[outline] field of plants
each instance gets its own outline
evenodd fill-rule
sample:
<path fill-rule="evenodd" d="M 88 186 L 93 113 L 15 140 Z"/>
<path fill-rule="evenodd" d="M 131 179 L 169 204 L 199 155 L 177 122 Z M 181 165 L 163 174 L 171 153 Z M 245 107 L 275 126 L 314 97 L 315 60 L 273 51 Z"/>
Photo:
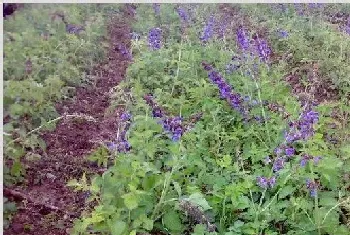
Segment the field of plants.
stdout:
<path fill-rule="evenodd" d="M 221 234 L 226 235 L 350 235 L 350 4 L 154 4 L 25 4 L 4 19 L 4 113 L 3 122 L 4 158 L 4 234 L 34 234 L 191 235 Z"/>

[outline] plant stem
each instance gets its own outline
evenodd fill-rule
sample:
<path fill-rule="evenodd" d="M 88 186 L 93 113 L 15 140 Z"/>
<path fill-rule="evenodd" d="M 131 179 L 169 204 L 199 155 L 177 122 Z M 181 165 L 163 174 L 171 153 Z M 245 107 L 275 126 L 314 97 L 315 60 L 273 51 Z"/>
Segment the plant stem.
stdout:
<path fill-rule="evenodd" d="M 181 58 L 182 52 L 182 40 L 181 40 L 179 52 L 177 65 L 177 69 L 176 76 L 174 80 L 177 81 L 179 75 L 180 65 Z M 170 96 L 172 96 L 174 91 L 175 83 L 174 81 L 172 88 Z"/>

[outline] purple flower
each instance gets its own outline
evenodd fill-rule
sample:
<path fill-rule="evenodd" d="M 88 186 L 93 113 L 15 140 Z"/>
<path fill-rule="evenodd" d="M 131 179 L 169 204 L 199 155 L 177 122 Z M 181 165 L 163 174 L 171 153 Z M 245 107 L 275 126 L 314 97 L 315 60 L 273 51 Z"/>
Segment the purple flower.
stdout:
<path fill-rule="evenodd" d="M 317 156 L 313 158 L 313 161 L 316 166 L 322 158 L 323 157 Z"/>
<path fill-rule="evenodd" d="M 126 138 L 126 135 L 127 131 L 125 130 L 123 130 L 120 135 L 120 139 L 123 140 L 127 139 Z"/>
<path fill-rule="evenodd" d="M 283 38 L 287 38 L 288 36 L 288 32 L 284 30 L 279 30 L 278 33 L 279 37 Z"/>
<path fill-rule="evenodd" d="M 183 9 L 179 7 L 177 10 L 177 11 L 179 15 L 183 22 L 184 20 L 185 22 L 188 21 L 188 16 L 187 12 Z"/>
<path fill-rule="evenodd" d="M 317 122 L 319 118 L 319 114 L 311 109 L 310 107 L 305 107 L 305 109 L 298 120 L 289 124 L 289 130 L 286 135 L 285 133 L 285 138 L 287 143 L 292 143 L 301 139 L 306 140 L 312 136 L 313 136 L 314 132 L 313 125 Z"/>
<path fill-rule="evenodd" d="M 126 112 L 122 114 L 121 117 L 122 121 L 126 121 L 130 120 L 132 116 L 130 115 L 132 114 Z"/>
<path fill-rule="evenodd" d="M 305 167 L 310 158 L 309 157 L 308 155 L 304 155 L 300 161 L 300 165 L 301 167 Z"/>
<path fill-rule="evenodd" d="M 312 181 L 309 179 L 307 179 L 306 182 L 306 186 L 310 193 L 311 197 L 315 197 L 317 195 L 318 185 L 318 184 L 313 181 Z"/>
<path fill-rule="evenodd" d="M 257 185 L 260 187 L 265 189 L 269 187 L 272 188 L 273 188 L 276 182 L 276 180 L 275 176 L 273 176 L 270 178 L 258 176 L 256 179 L 257 181 Z"/>
<path fill-rule="evenodd" d="M 249 47 L 249 38 L 247 36 L 245 31 L 241 25 L 237 30 L 236 34 L 237 38 L 237 41 L 242 50 L 247 50 Z"/>
<path fill-rule="evenodd" d="M 267 188 L 268 186 L 269 180 L 265 177 L 258 176 L 257 178 L 257 182 L 258 186 L 260 186 L 262 188 Z"/>
<path fill-rule="evenodd" d="M 162 37 L 161 33 L 161 29 L 159 28 L 152 28 L 149 32 L 148 39 L 149 43 L 149 47 L 154 50 L 157 50 L 161 48 L 161 37 Z"/>
<path fill-rule="evenodd" d="M 160 4 L 158 3 L 154 3 L 152 4 L 155 14 L 155 15 L 159 15 L 160 13 Z"/>
<path fill-rule="evenodd" d="M 261 61 L 266 62 L 269 58 L 272 52 L 270 48 L 265 40 L 262 40 L 258 39 L 257 48 L 257 52 L 258 50 L 259 56 Z"/>
<path fill-rule="evenodd" d="M 277 147 L 277 149 L 276 147 L 274 151 L 277 156 L 280 156 L 283 152 L 283 150 L 279 147 Z"/>
<path fill-rule="evenodd" d="M 110 142 L 108 143 L 107 144 L 107 148 L 112 151 L 116 149 L 116 144 L 114 142 Z"/>
<path fill-rule="evenodd" d="M 203 67 L 208 71 L 208 76 L 212 83 L 213 83 L 218 86 L 221 98 L 226 100 L 231 106 L 234 109 L 242 114 L 243 118 L 245 121 L 250 120 L 249 115 L 251 105 L 247 102 L 252 100 L 248 97 L 249 100 L 245 102 L 244 101 L 239 93 L 234 92 L 233 88 L 228 84 L 222 76 L 209 65 L 207 63 L 203 62 L 202 63 Z"/>
<path fill-rule="evenodd" d="M 158 117 L 159 118 L 163 117 L 163 114 L 161 108 L 157 106 L 155 106 L 152 111 L 153 118 L 154 117 Z"/>
<path fill-rule="evenodd" d="M 290 148 L 286 148 L 285 150 L 285 154 L 289 157 L 293 156 L 295 153 L 295 149 L 291 147 Z"/>
<path fill-rule="evenodd" d="M 123 140 L 118 143 L 117 148 L 118 152 L 128 152 L 131 148 L 131 147 L 127 140 Z"/>
<path fill-rule="evenodd" d="M 239 65 L 233 64 L 229 63 L 231 64 L 226 65 L 226 72 L 230 74 L 235 71 L 239 69 L 241 67 Z"/>
<path fill-rule="evenodd" d="M 273 176 L 269 179 L 269 183 L 268 181 L 270 188 L 273 188 L 276 182 L 276 178 L 277 177 Z"/>
<path fill-rule="evenodd" d="M 174 134 L 173 133 L 172 140 L 175 142 L 179 141 L 179 140 L 181 136 L 181 134 L 176 134 L 178 133 Z"/>
<path fill-rule="evenodd" d="M 285 164 L 285 158 L 283 157 L 277 157 L 274 162 L 273 167 L 274 172 L 275 172 L 279 171 L 283 169 Z"/>
<path fill-rule="evenodd" d="M 318 162 L 323 158 L 319 156 L 313 157 L 308 155 L 304 155 L 301 160 L 300 163 L 301 166 L 304 167 L 306 166 L 304 165 L 306 165 L 308 161 L 313 160 L 313 162 L 316 166 L 318 163 Z"/>
<path fill-rule="evenodd" d="M 204 28 L 202 36 L 200 38 L 201 41 L 206 42 L 212 37 L 214 33 L 213 29 L 214 23 L 214 17 L 211 15 L 209 18 L 209 19 L 207 23 Z"/>

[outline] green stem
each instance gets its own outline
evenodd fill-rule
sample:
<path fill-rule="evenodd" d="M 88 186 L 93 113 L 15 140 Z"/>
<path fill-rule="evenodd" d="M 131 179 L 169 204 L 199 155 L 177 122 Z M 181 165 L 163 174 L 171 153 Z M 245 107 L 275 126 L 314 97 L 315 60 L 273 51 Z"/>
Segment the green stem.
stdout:
<path fill-rule="evenodd" d="M 181 40 L 179 52 L 177 65 L 177 69 L 176 76 L 174 80 L 175 80 L 172 87 L 171 93 L 170 95 L 172 96 L 174 91 L 175 83 L 175 81 L 177 81 L 179 74 L 180 68 L 180 64 L 182 52 L 182 40 Z"/>
<path fill-rule="evenodd" d="M 161 195 L 161 197 L 158 203 L 153 211 L 151 218 L 151 220 L 155 220 L 154 219 L 160 207 L 164 202 L 164 199 L 166 195 L 169 188 L 172 175 L 175 167 L 173 167 L 170 173 L 167 177 L 164 182 L 163 189 Z"/>

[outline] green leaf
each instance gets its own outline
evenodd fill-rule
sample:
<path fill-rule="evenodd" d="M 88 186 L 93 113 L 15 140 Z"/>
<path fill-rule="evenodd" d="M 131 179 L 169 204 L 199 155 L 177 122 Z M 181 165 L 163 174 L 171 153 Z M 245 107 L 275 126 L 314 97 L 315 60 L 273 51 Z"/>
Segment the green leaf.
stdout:
<path fill-rule="evenodd" d="M 136 208 L 137 208 L 138 204 L 138 198 L 136 194 L 132 193 L 127 193 L 129 194 L 126 194 L 122 196 L 124 199 L 125 206 L 130 210 L 132 210 Z"/>
<path fill-rule="evenodd" d="M 331 206 L 331 207 L 337 204 L 338 202 L 335 197 L 334 197 L 330 195 L 328 195 L 320 194 L 320 206 Z"/>
<path fill-rule="evenodd" d="M 245 209 L 250 207 L 250 199 L 246 196 L 240 196 L 238 199 L 238 204 L 236 206 L 237 209 Z"/>
<path fill-rule="evenodd" d="M 113 221 L 109 221 L 109 227 L 112 235 L 120 235 L 124 234 L 127 227 L 127 224 L 125 222 L 121 221 L 117 220 L 119 221 L 111 222 Z"/>
<path fill-rule="evenodd" d="M 201 224 L 197 224 L 194 229 L 194 233 L 191 234 L 193 235 L 205 235 L 206 228 L 205 225 Z"/>
<path fill-rule="evenodd" d="M 179 214 L 176 211 L 172 210 L 168 212 L 163 216 L 163 222 L 164 226 L 170 230 L 171 231 L 176 232 L 180 232 L 183 228 Z"/>
<path fill-rule="evenodd" d="M 15 161 L 12 166 L 11 169 L 11 174 L 17 177 L 21 176 L 22 172 L 24 169 L 20 161 Z"/>
<path fill-rule="evenodd" d="M 287 185 L 283 187 L 278 196 L 281 200 L 282 199 L 291 194 L 295 191 L 295 188 L 294 187 L 290 185 Z"/>
<path fill-rule="evenodd" d="M 198 193 L 194 193 L 189 196 L 187 200 L 202 207 L 202 208 L 204 211 L 207 210 L 212 209 L 212 208 L 208 203 L 205 198 L 201 193 L 197 192 Z"/>

